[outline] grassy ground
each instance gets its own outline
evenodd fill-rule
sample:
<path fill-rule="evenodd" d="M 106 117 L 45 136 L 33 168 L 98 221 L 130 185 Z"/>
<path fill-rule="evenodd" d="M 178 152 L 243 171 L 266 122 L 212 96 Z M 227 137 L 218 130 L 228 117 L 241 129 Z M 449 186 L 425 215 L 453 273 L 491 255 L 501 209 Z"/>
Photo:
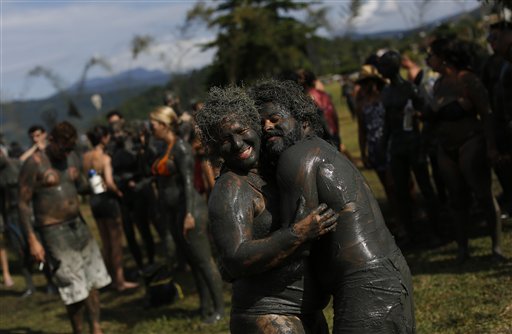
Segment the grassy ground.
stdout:
<path fill-rule="evenodd" d="M 470 245 L 472 249 L 472 259 L 462 265 L 458 265 L 454 262 L 456 246 L 453 242 L 434 249 L 420 249 L 405 253 L 413 275 L 418 333 L 512 333 L 512 264 L 495 264 L 490 259 L 490 239 L 484 236 L 484 227 L 480 224 L 474 224 L 473 235 Z M 138 333 L 145 334 L 156 333 L 228 333 L 228 317 L 214 325 L 203 325 L 197 313 L 198 300 L 189 274 L 180 274 L 177 279 L 184 287 L 185 298 L 171 305 L 152 309 L 144 309 L 143 304 L 143 288 L 129 294 L 106 290 L 101 292 L 102 312 L 102 323 L 105 333 Z M 13 265 L 15 287 L 8 289 L 0 286 L 0 334 L 13 333 L 69 333 L 70 329 L 64 307 L 57 296 L 46 295 L 44 291 L 45 281 L 41 274 L 35 274 L 35 281 L 39 291 L 29 299 L 18 298 L 23 289 L 23 281 L 14 263 Z M 357 128 L 344 108 L 339 107 L 341 129 L 344 143 L 354 156 L 358 158 L 357 137 Z M 512 219 L 504 222 L 504 243 L 506 256 L 512 259 Z M 362 171 L 378 198 L 383 200 L 383 191 L 374 174 L 369 171 Z M 340 106 L 338 86 L 329 85 L 328 89 L 335 100 L 336 105 Z M 88 225 L 95 229 L 94 223 L 87 208 L 83 207 Z M 225 290 L 225 299 L 228 310 L 230 305 L 230 290 L 227 284 Z M 329 306 L 325 311 L 327 318 L 332 322 L 332 312 Z M 127 256 L 127 264 L 131 263 Z"/>

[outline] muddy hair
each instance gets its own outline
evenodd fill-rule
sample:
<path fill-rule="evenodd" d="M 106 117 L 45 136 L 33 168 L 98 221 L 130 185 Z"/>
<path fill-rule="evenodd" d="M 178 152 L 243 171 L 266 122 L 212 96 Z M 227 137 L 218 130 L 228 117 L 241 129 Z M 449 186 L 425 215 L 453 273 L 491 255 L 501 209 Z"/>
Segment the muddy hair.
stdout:
<path fill-rule="evenodd" d="M 74 126 L 70 122 L 64 121 L 55 125 L 50 134 L 53 141 L 59 143 L 65 143 L 76 142 L 77 138 L 77 132 Z"/>
<path fill-rule="evenodd" d="M 220 154 L 219 149 L 222 140 L 220 131 L 223 124 L 230 120 L 237 120 L 241 124 L 251 128 L 261 135 L 261 126 L 260 117 L 253 100 L 249 96 L 243 87 L 229 86 L 224 88 L 216 87 L 211 88 L 202 108 L 196 111 L 193 115 L 196 123 L 196 130 L 209 156 L 213 160 L 218 159 Z"/>
<path fill-rule="evenodd" d="M 291 114 L 299 123 L 303 124 L 308 123 L 311 128 L 317 136 L 322 136 L 323 130 L 317 109 L 317 107 L 312 99 L 308 95 L 303 92 L 303 88 L 295 82 L 287 80 L 281 81 L 270 79 L 259 80 L 250 90 L 249 94 L 254 101 L 259 110 L 267 103 L 272 103 L 291 113 Z"/>

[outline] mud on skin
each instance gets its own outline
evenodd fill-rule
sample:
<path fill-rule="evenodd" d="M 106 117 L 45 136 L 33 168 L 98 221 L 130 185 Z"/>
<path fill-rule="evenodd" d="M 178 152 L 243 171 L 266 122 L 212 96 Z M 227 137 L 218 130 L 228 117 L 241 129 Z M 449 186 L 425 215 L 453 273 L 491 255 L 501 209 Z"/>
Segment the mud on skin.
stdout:
<path fill-rule="evenodd" d="M 39 261 L 45 261 L 45 252 L 41 244 L 35 236 L 31 222 L 32 212 L 35 215 L 36 226 L 46 229 L 54 228 L 59 223 L 68 222 L 78 218 L 79 214 L 78 190 L 88 187 L 84 177 L 80 172 L 78 156 L 72 151 L 76 140 L 76 131 L 70 123 L 63 122 L 56 125 L 52 131 L 50 143 L 44 151 L 37 151 L 25 162 L 20 172 L 19 182 L 20 192 L 20 200 L 19 204 L 20 220 L 27 233 L 31 254 Z M 74 301 L 66 306 L 74 333 L 82 333 L 82 315 L 84 309 L 88 309 L 90 316 L 91 332 L 97 334 L 102 333 L 99 322 L 99 310 L 100 306 L 96 290 L 92 287 L 100 284 L 98 280 L 90 283 L 85 300 Z M 109 283 L 110 279 L 105 270 L 104 283 L 101 287 Z M 61 290 L 61 299 L 66 301 Z M 89 238 L 90 243 L 95 242 Z M 99 265 L 103 266 L 102 260 Z"/>
<path fill-rule="evenodd" d="M 250 171 L 247 175 L 241 175 L 231 172 L 224 172 L 217 181 L 210 199 L 210 214 L 212 235 L 219 250 L 225 278 L 233 282 L 233 298 L 232 315 L 279 314 L 295 314 L 310 313 L 322 308 L 326 302 L 318 293 L 318 287 L 312 278 L 309 264 L 300 254 L 300 246 L 302 242 L 289 228 L 283 228 L 278 213 L 278 204 L 277 189 L 256 174 Z"/>
<path fill-rule="evenodd" d="M 321 201 L 339 213 L 338 225 L 335 231 L 324 236 L 312 245 L 310 258 L 317 277 L 334 297 L 335 316 L 334 333 L 370 332 L 393 333 L 379 328 L 382 324 L 391 321 L 405 332 L 410 333 L 415 331 L 411 278 L 409 270 L 402 256 L 386 226 L 378 205 L 362 176 L 350 162 L 330 145 L 317 137 L 310 137 L 299 142 L 281 154 L 276 173 L 280 190 L 288 195 L 282 197 L 282 222 L 291 222 L 299 198 L 302 194 L 306 200 L 306 207 L 313 208 Z M 346 281 L 351 279 L 352 275 L 363 275 L 357 286 L 344 285 Z M 379 291 L 387 291 L 383 296 L 384 302 L 377 308 L 374 294 Z M 389 270 L 380 270 L 382 263 L 392 263 Z M 402 310 L 395 315 L 387 311 L 398 308 Z M 354 294 L 348 301 L 349 292 Z M 380 275 L 375 275 L 378 269 Z"/>
<path fill-rule="evenodd" d="M 224 303 L 222 293 L 222 284 L 220 275 L 212 259 L 211 248 L 207 233 L 208 217 L 206 203 L 193 187 L 193 157 L 190 145 L 181 139 L 177 139 L 168 158 L 167 167 L 170 172 L 170 176 L 157 176 L 157 183 L 162 209 L 162 214 L 167 221 L 168 227 L 177 246 L 181 248 L 194 274 L 201 302 L 200 309 L 202 316 L 206 317 L 211 311 L 222 316 L 224 312 Z M 188 234 L 186 239 L 183 234 L 183 223 L 187 213 L 191 213 L 195 219 L 195 226 Z M 213 310 L 209 310 L 208 305 L 213 304 Z"/>
<path fill-rule="evenodd" d="M 230 328 L 232 333 L 309 333 L 312 326 L 299 320 L 306 314 L 315 313 L 323 308 L 325 301 L 316 291 L 318 285 L 312 277 L 308 262 L 303 256 L 300 245 L 308 238 L 303 229 L 294 230 L 280 220 L 278 211 L 279 201 L 277 190 L 273 183 L 259 175 L 258 162 L 260 139 L 260 118 L 253 102 L 241 88 L 229 87 L 225 89 L 213 88 L 203 109 L 196 114 L 196 121 L 202 133 L 204 143 L 209 147 L 214 159 L 222 156 L 225 166 L 210 196 L 209 207 L 212 235 L 217 246 L 225 278 L 233 283 L 232 307 Z M 307 217 L 298 223 L 307 225 L 318 225 L 323 219 Z M 314 329 L 315 334 L 327 331 Z M 326 325 L 322 315 L 321 322 Z"/>

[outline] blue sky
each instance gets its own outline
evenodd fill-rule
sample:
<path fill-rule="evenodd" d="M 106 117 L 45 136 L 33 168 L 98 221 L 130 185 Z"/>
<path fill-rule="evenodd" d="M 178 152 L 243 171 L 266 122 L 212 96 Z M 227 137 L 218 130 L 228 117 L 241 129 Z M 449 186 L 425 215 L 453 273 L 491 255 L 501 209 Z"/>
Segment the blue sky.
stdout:
<path fill-rule="evenodd" d="M 177 27 L 184 22 L 188 10 L 194 5 L 195 1 L 121 1 L 103 1 L 99 0 L 81 1 L 46 1 L 0 0 L 1 16 L 1 69 L 0 92 L 2 99 L 42 98 L 55 93 L 55 88 L 44 78 L 27 76 L 28 72 L 37 66 L 43 66 L 51 70 L 61 78 L 64 85 L 70 85 L 78 80 L 87 61 L 95 56 L 103 58 L 111 64 L 113 74 L 132 68 L 141 67 L 174 72 L 203 66 L 213 60 L 213 51 L 201 52 L 198 45 L 212 39 L 215 32 L 201 28 L 186 36 L 179 35 Z M 354 22 L 354 32 L 364 33 L 414 27 L 417 17 L 414 0 L 366 0 L 362 8 L 361 15 Z M 479 3 L 475 0 L 434 0 L 424 12 L 424 21 L 428 22 L 452 14 L 477 7 Z M 133 60 L 131 56 L 130 42 L 136 34 L 153 36 L 156 42 L 151 51 Z M 347 1 L 324 1 L 330 8 L 330 20 L 337 29 L 341 26 L 340 9 L 346 5 Z M 96 65 L 87 75 L 93 77 L 111 75 L 104 69 Z"/>

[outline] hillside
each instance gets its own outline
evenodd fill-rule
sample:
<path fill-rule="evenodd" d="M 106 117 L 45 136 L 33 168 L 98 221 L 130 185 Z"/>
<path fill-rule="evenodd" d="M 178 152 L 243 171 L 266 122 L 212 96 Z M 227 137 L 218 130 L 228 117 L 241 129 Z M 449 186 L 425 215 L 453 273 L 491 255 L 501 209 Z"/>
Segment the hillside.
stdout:
<path fill-rule="evenodd" d="M 74 84 L 65 91 L 44 99 L 21 101 L 14 101 L 1 104 L 2 118 L 2 132 L 7 143 L 18 140 L 23 145 L 28 145 L 28 139 L 26 133 L 27 128 L 34 124 L 41 124 L 47 127 L 44 116 L 53 115 L 57 121 L 69 120 L 80 130 L 84 130 L 92 124 L 95 119 L 102 118 L 107 111 L 120 105 L 125 101 L 141 94 L 155 86 L 164 86 L 170 79 L 169 74 L 159 71 L 151 71 L 139 68 L 108 77 L 96 78 L 85 80 L 81 94 L 78 90 L 79 84 Z M 102 98 L 102 105 L 100 110 L 95 109 L 91 101 L 92 94 L 100 94 Z M 69 107 L 69 101 L 72 101 L 81 117 L 70 117 L 68 113 Z"/>

